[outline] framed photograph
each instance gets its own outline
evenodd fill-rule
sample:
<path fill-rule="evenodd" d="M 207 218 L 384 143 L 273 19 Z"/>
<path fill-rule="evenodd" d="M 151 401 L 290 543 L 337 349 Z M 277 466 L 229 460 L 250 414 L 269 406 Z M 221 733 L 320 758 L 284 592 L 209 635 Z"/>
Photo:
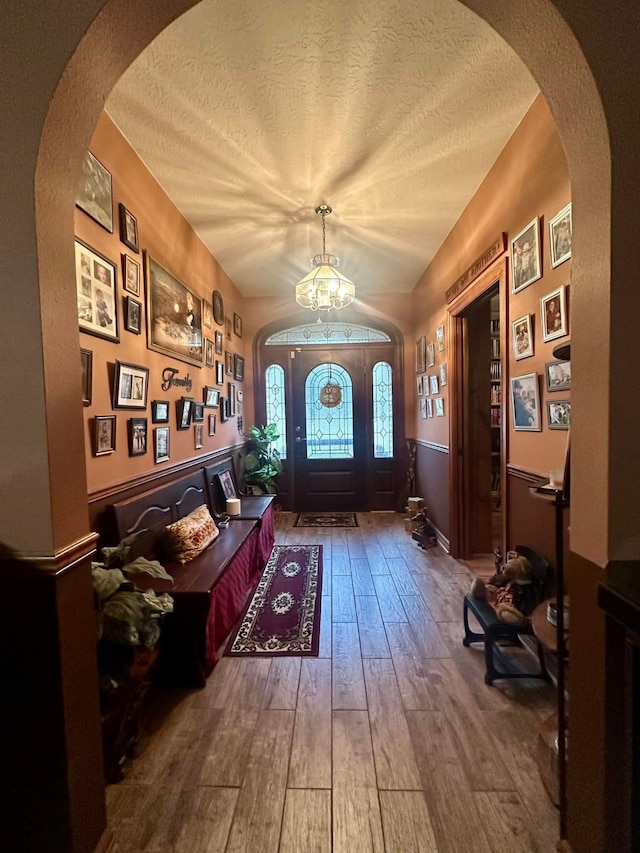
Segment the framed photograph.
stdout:
<path fill-rule="evenodd" d="M 423 395 L 423 378 L 422 376 L 418 376 L 416 380 L 417 388 L 417 396 L 420 396 L 419 397 Z"/>
<path fill-rule="evenodd" d="M 141 334 L 141 312 L 142 306 L 140 302 L 127 295 L 125 298 L 125 329 L 130 332 L 137 334 Z"/>
<path fill-rule="evenodd" d="M 230 471 L 227 470 L 217 474 L 221 488 L 224 495 L 225 499 L 237 497 L 234 482 Z"/>
<path fill-rule="evenodd" d="M 242 337 L 242 318 L 236 313 L 234 313 L 233 318 L 233 324 L 234 334 L 239 337 Z"/>
<path fill-rule="evenodd" d="M 194 427 L 194 445 L 195 449 L 201 449 L 203 446 L 203 424 L 197 423 Z"/>
<path fill-rule="evenodd" d="M 438 417 L 444 417 L 444 399 L 441 397 L 436 397 L 435 400 L 435 415 Z"/>
<path fill-rule="evenodd" d="M 129 456 L 136 456 L 146 454 L 147 450 L 147 418 L 130 418 L 128 422 L 128 434 Z"/>
<path fill-rule="evenodd" d="M 429 343 L 427 347 L 427 367 L 433 367 L 435 364 L 435 347 L 434 343 Z"/>
<path fill-rule="evenodd" d="M 522 317 L 512 322 L 513 347 L 514 356 L 517 361 L 534 355 L 534 340 L 532 330 L 531 315 L 527 314 Z"/>
<path fill-rule="evenodd" d="M 225 336 L 227 340 L 232 340 L 232 323 L 230 317 L 225 317 Z"/>
<path fill-rule="evenodd" d="M 217 325 L 224 326 L 224 304 L 222 296 L 220 292 L 214 289 L 213 294 L 213 318 Z"/>
<path fill-rule="evenodd" d="M 156 464 L 163 462 L 168 461 L 170 457 L 169 452 L 170 448 L 169 437 L 169 427 L 157 427 L 154 431 L 154 458 Z"/>
<path fill-rule="evenodd" d="M 528 224 L 511 242 L 512 293 L 517 293 L 541 277 L 541 266 L 539 232 L 539 220 L 537 216 L 533 221 Z"/>
<path fill-rule="evenodd" d="M 125 253 L 122 254 L 123 282 L 124 289 L 134 296 L 139 298 L 141 293 L 141 271 L 140 264 L 134 259 Z"/>
<path fill-rule="evenodd" d="M 437 395 L 439 390 L 438 379 L 437 375 L 433 375 L 429 377 L 430 386 L 430 390 L 432 395 Z"/>
<path fill-rule="evenodd" d="M 550 237 L 550 243 L 551 265 L 554 268 L 571 258 L 572 230 L 572 204 L 570 203 L 551 219 L 549 223 Z"/>
<path fill-rule="evenodd" d="M 228 389 L 229 411 L 230 416 L 235 416 L 236 412 L 236 393 L 235 384 L 228 382 Z"/>
<path fill-rule="evenodd" d="M 561 287 L 549 294 L 541 298 L 542 337 L 545 342 L 550 341 L 568 334 L 565 298 L 565 286 Z"/>
<path fill-rule="evenodd" d="M 216 429 L 216 413 L 211 413 L 213 414 L 209 414 L 208 423 L 208 432 L 209 436 L 214 436 Z"/>
<path fill-rule="evenodd" d="M 204 420 L 204 403 L 200 402 L 194 401 L 192 405 L 192 419 L 191 417 L 193 423 L 202 423 Z"/>
<path fill-rule="evenodd" d="M 545 368 L 546 388 L 548 392 L 553 392 L 570 389 L 571 385 L 571 361 L 553 361 L 545 364 Z"/>
<path fill-rule="evenodd" d="M 203 390 L 203 402 L 205 407 L 218 407 L 220 394 L 220 390 L 212 386 L 205 386 Z"/>
<path fill-rule="evenodd" d="M 445 350 L 445 328 L 443 324 L 437 328 L 436 333 L 437 342 L 438 346 L 438 351 L 441 352 Z"/>
<path fill-rule="evenodd" d="M 217 330 L 215 332 L 215 354 L 221 356 L 222 356 L 223 352 L 223 335 L 221 331 Z"/>
<path fill-rule="evenodd" d="M 426 368 L 426 340 L 425 336 L 421 336 L 416 343 L 416 356 L 415 371 L 419 374 L 424 372 Z"/>
<path fill-rule="evenodd" d="M 203 325 L 209 328 L 212 326 L 212 305 L 208 300 L 203 300 Z"/>
<path fill-rule="evenodd" d="M 241 382 L 244 381 L 244 357 L 234 354 L 233 361 L 234 366 L 233 371 L 234 379 Z"/>
<path fill-rule="evenodd" d="M 429 418 L 433 418 L 433 402 L 431 398 L 426 398 L 427 416 Z"/>
<path fill-rule="evenodd" d="M 194 365 L 201 368 L 203 357 L 202 322 L 202 300 L 179 280 L 146 254 L 147 294 L 147 344 L 149 348 Z"/>
<path fill-rule="evenodd" d="M 224 385 L 224 365 L 222 361 L 215 361 L 215 380 L 217 385 Z"/>
<path fill-rule="evenodd" d="M 233 355 L 229 351 L 225 351 L 225 374 L 228 376 L 233 376 Z"/>
<path fill-rule="evenodd" d="M 77 309 L 80 330 L 115 342 L 119 342 L 116 300 L 116 265 L 85 244 L 76 239 L 75 245 Z"/>
<path fill-rule="evenodd" d="M 93 353 L 89 350 L 80 348 L 81 358 L 81 372 L 82 400 L 83 406 L 87 406 L 91 405 L 92 395 L 92 359 Z"/>
<path fill-rule="evenodd" d="M 220 404 L 220 421 L 225 422 L 229 420 L 229 399 L 225 396 L 221 396 L 219 406 Z"/>
<path fill-rule="evenodd" d="M 127 363 L 116 360 L 115 365 L 113 399 L 113 409 L 146 409 L 148 392 L 149 369 L 142 366 Z"/>
<path fill-rule="evenodd" d="M 205 337 L 205 365 L 212 368 L 214 364 L 214 348 L 213 341 Z"/>
<path fill-rule="evenodd" d="M 128 246 L 131 250 L 137 253 L 139 252 L 138 231 L 137 220 L 123 204 L 119 202 L 119 214 L 120 238 L 121 242 Z"/>
<path fill-rule="evenodd" d="M 105 167 L 91 152 L 87 150 L 83 164 L 83 172 L 76 196 L 76 205 L 111 233 L 113 232 L 112 175 Z"/>
<path fill-rule="evenodd" d="M 568 430 L 570 426 L 571 404 L 570 400 L 566 399 L 565 400 L 547 401 L 548 425 L 549 429 L 564 430 Z"/>
<path fill-rule="evenodd" d="M 533 373 L 511 378 L 512 409 L 514 430 L 521 431 L 541 431 L 540 407 L 538 387 L 538 378 L 536 373 Z"/>
<path fill-rule="evenodd" d="M 189 397 L 182 397 L 176 401 L 176 426 L 178 430 L 187 430 L 191 423 L 192 414 L 193 398 Z"/>
<path fill-rule="evenodd" d="M 169 423 L 169 401 L 159 400 L 155 400 L 151 402 L 152 423 Z"/>
<path fill-rule="evenodd" d="M 94 417 L 94 455 L 98 456 L 113 453 L 116 448 L 116 415 L 99 416 Z"/>
<path fill-rule="evenodd" d="M 447 366 L 445 362 L 439 365 L 440 386 L 447 386 Z"/>
<path fill-rule="evenodd" d="M 424 397 L 419 400 L 420 408 L 420 415 L 422 419 L 426 419 L 427 417 L 427 407 L 426 405 L 427 401 Z"/>

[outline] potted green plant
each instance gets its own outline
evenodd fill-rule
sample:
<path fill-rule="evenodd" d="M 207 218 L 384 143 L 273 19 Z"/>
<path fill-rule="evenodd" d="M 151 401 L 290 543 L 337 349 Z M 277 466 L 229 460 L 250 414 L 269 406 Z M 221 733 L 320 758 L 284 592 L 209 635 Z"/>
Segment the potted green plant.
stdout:
<path fill-rule="evenodd" d="M 160 563 L 140 556 L 132 558 L 132 546 L 140 534 L 135 534 L 123 540 L 117 547 L 102 547 L 104 562 L 92 562 L 92 578 L 96 608 L 99 667 L 102 687 L 112 690 L 126 680 L 135 657 L 135 648 L 153 649 L 158 641 L 163 617 L 173 611 L 173 598 L 168 594 L 157 595 L 153 590 L 139 590 L 133 581 L 136 576 L 145 573 L 155 578 L 173 580 Z"/>
<path fill-rule="evenodd" d="M 282 464 L 278 450 L 271 445 L 280 437 L 275 424 L 270 424 L 266 426 L 259 426 L 252 425 L 244 435 L 247 442 L 247 451 L 243 459 L 243 467 L 242 482 L 247 494 L 277 494 L 278 490 L 276 480 L 277 475 L 282 472 Z"/>

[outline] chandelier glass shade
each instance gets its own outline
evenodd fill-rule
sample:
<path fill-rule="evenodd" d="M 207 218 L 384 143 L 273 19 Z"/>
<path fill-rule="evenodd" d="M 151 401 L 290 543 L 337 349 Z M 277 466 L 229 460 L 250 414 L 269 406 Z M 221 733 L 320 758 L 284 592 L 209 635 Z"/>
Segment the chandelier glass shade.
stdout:
<path fill-rule="evenodd" d="M 295 289 L 296 301 L 300 306 L 315 311 L 345 308 L 355 299 L 355 285 L 337 269 L 339 262 L 336 257 L 326 252 L 325 223 L 325 217 L 332 212 L 328 205 L 320 205 L 315 212 L 322 216 L 323 238 L 323 251 L 312 259 L 313 269 L 299 281 Z"/>

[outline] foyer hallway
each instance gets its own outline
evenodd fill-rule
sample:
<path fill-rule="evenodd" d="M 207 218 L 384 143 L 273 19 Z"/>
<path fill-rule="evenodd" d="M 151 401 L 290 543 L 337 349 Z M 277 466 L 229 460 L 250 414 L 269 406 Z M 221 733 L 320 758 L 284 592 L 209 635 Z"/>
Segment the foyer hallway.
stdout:
<path fill-rule="evenodd" d="M 323 543 L 324 567 L 320 656 L 316 658 L 222 658 L 202 691 L 166 691 L 155 708 L 149 731 L 126 779 L 107 789 L 108 825 L 99 853 L 146 851 L 205 853 L 494 853 L 550 853 L 556 848 L 558 816 L 542 785 L 534 759 L 538 726 L 555 709 L 554 688 L 532 678 L 485 687 L 483 650 L 462 647 L 462 598 L 472 575 L 438 548 L 423 552 L 404 530 L 401 516 L 391 513 L 358 513 L 358 529 L 293 528 L 294 513 L 276 515 L 276 542 L 294 544 Z"/>

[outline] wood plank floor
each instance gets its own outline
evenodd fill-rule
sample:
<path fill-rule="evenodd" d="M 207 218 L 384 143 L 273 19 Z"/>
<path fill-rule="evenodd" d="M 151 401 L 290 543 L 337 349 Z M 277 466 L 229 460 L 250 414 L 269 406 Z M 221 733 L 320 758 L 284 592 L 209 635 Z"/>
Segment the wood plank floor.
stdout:
<path fill-rule="evenodd" d="M 472 574 L 438 548 L 422 551 L 404 530 L 401 516 L 391 513 L 358 513 L 358 529 L 293 528 L 294 514 L 277 514 L 276 541 L 282 544 L 324 544 L 324 573 L 320 655 L 316 658 L 267 659 L 223 657 L 202 691 L 162 691 L 138 754 L 125 780 L 107 788 L 108 825 L 100 853 L 147 851 L 193 853 L 508 853 L 551 853 L 556 847 L 558 816 L 542 785 L 534 758 L 538 726 L 555 708 L 554 688 L 538 680 L 505 681 L 486 687 L 482 649 L 462 647 L 462 598 Z"/>

